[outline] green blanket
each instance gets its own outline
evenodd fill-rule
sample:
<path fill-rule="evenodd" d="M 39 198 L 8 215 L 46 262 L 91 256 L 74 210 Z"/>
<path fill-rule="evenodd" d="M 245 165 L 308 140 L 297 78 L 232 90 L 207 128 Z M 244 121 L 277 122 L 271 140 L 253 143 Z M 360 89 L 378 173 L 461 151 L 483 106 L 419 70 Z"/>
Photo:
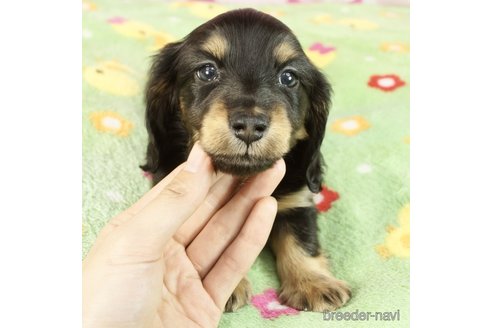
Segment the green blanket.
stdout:
<path fill-rule="evenodd" d="M 268 249 L 264 250 L 249 273 L 254 293 L 252 303 L 235 313 L 223 315 L 220 327 L 407 327 L 409 322 L 409 19 L 408 8 L 379 6 L 371 4 L 317 3 L 286 3 L 280 4 L 262 4 L 254 7 L 279 18 L 295 32 L 309 57 L 327 76 L 334 88 L 333 104 L 322 149 L 327 165 L 325 187 L 316 198 L 319 211 L 320 238 L 323 247 L 330 255 L 334 274 L 352 285 L 353 297 L 341 311 L 382 313 L 362 320 L 360 314 L 353 315 L 358 321 L 337 320 L 336 316 L 326 321 L 321 313 L 301 312 L 279 305 L 276 300 L 276 290 L 279 286 L 272 254 Z M 165 43 L 182 38 L 201 23 L 226 10 L 246 6 L 205 2 L 122 1 L 97 0 L 83 4 L 83 257 L 87 252 L 99 231 L 111 217 L 128 207 L 149 189 L 149 182 L 138 166 L 143 163 L 147 137 L 144 122 L 144 106 L 142 94 L 151 55 Z M 383 311 L 397 314 L 396 321 L 390 321 L 391 315 Z"/>

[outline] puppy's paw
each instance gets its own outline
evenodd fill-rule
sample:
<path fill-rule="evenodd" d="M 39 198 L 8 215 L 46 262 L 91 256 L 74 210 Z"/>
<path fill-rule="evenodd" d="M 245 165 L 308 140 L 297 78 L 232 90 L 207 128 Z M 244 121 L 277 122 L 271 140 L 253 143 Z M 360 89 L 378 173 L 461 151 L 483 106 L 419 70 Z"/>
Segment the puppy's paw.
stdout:
<path fill-rule="evenodd" d="M 251 298 L 252 292 L 251 284 L 247 278 L 243 278 L 230 297 L 225 306 L 224 312 L 233 312 L 237 310 L 248 303 L 250 298 Z"/>
<path fill-rule="evenodd" d="M 283 285 L 280 291 L 279 297 L 282 303 L 294 308 L 301 310 L 320 312 L 325 310 L 332 311 L 344 305 L 351 298 L 351 292 L 349 287 L 346 282 L 327 275 L 320 275 L 304 281 L 287 283 Z"/>

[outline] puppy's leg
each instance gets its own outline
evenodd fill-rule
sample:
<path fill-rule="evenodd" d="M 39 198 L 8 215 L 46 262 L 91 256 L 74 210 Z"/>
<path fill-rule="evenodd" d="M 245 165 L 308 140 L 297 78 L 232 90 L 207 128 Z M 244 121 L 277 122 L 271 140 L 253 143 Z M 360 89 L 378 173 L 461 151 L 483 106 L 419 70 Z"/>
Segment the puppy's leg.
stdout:
<path fill-rule="evenodd" d="M 240 282 L 227 302 L 225 306 L 225 312 L 233 312 L 237 310 L 248 303 L 252 293 L 252 289 L 249 281 L 245 276 Z"/>
<path fill-rule="evenodd" d="M 340 307 L 348 301 L 351 295 L 348 285 L 343 281 L 336 279 L 329 270 L 327 259 L 321 254 L 317 234 L 317 210 L 312 206 L 286 209 L 278 213 L 270 239 L 271 246 L 276 256 L 277 264 L 277 269 L 281 283 L 279 298 L 285 304 L 298 309 L 321 312 L 325 310 L 333 310 Z"/>

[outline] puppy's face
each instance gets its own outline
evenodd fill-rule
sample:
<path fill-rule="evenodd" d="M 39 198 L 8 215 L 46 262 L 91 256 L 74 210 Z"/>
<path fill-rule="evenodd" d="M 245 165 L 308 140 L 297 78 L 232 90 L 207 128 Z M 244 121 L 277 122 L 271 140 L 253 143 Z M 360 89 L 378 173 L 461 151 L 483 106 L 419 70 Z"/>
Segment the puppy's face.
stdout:
<path fill-rule="evenodd" d="M 283 156 L 300 140 L 308 138 L 310 133 L 306 128 L 307 117 L 312 116 L 311 96 L 313 88 L 327 86 L 323 78 L 320 86 L 316 86 L 319 73 L 308 60 L 296 38 L 284 24 L 272 17 L 253 10 L 238 10 L 221 15 L 197 28 L 181 42 L 167 46 L 159 56 L 174 57 L 167 65 L 173 65 L 173 77 L 159 83 L 159 74 L 154 67 L 154 80 L 149 87 L 149 93 L 158 92 L 172 83 L 176 88 L 175 96 L 181 119 L 192 141 L 198 141 L 211 157 L 217 170 L 238 175 L 249 175 L 266 169 Z M 323 106 L 328 101 L 323 99 Z"/>

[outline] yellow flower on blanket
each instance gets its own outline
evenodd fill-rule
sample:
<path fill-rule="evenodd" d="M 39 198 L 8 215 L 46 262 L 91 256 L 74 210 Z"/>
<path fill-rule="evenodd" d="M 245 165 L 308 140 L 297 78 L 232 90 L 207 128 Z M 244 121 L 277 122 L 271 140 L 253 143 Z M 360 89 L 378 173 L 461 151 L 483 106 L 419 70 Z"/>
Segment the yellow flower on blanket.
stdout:
<path fill-rule="evenodd" d="M 115 135 L 124 137 L 128 135 L 133 127 L 132 123 L 115 112 L 109 111 L 103 112 L 95 112 L 90 115 L 90 119 L 93 124 L 97 130 L 104 132 L 110 133 Z"/>
<path fill-rule="evenodd" d="M 320 14 L 322 15 L 317 15 L 312 18 L 311 20 L 314 24 L 319 25 L 324 24 L 328 25 L 336 23 L 335 22 L 335 20 L 330 15 L 326 14 Z"/>
<path fill-rule="evenodd" d="M 153 35 L 154 40 L 153 45 L 149 47 L 149 50 L 154 51 L 158 50 L 162 48 L 167 44 L 173 41 L 175 39 L 166 33 L 158 32 L 157 33 Z"/>
<path fill-rule="evenodd" d="M 369 122 L 360 116 L 354 116 L 350 117 L 336 120 L 331 126 L 331 130 L 338 133 L 344 134 L 348 136 L 354 136 L 365 130 L 369 128 L 370 126 Z"/>
<path fill-rule="evenodd" d="M 186 2 L 176 2 L 171 6 L 176 8 L 183 7 L 187 7 L 193 15 L 197 16 L 201 18 L 208 19 L 214 18 L 214 17 L 227 11 L 227 8 L 218 4 L 208 2 L 194 1 L 190 1 Z"/>
<path fill-rule="evenodd" d="M 162 48 L 166 44 L 174 41 L 174 38 L 168 34 L 158 30 L 147 24 L 139 22 L 126 19 L 122 17 L 117 16 L 109 19 L 107 21 L 112 27 L 116 32 L 126 37 L 145 41 L 149 40 L 153 42 L 152 46 L 148 49 L 153 51 Z"/>
<path fill-rule="evenodd" d="M 137 94 L 139 90 L 139 86 L 135 79 L 131 76 L 133 73 L 130 68 L 116 61 L 105 61 L 93 66 L 86 67 L 83 72 L 83 76 L 86 82 L 92 86 L 102 91 L 121 96 L 132 96 Z"/>
<path fill-rule="evenodd" d="M 359 30 L 373 30 L 378 28 L 377 24 L 367 20 L 362 19 L 348 18 L 346 19 L 342 19 L 337 21 L 337 23 L 343 25 L 351 27 L 354 29 Z"/>
<path fill-rule="evenodd" d="M 265 13 L 270 15 L 276 18 L 280 18 L 285 16 L 286 15 L 285 11 L 279 10 L 266 10 Z"/>
<path fill-rule="evenodd" d="M 319 42 L 315 42 L 305 52 L 308 57 L 318 68 L 322 68 L 330 63 L 335 59 L 336 55 L 336 48 L 333 46 Z"/>
<path fill-rule="evenodd" d="M 316 25 L 341 25 L 350 27 L 357 30 L 373 30 L 379 28 L 378 24 L 375 23 L 368 20 L 363 19 L 351 18 L 344 18 L 340 19 L 334 18 L 328 14 L 320 14 L 312 17 L 310 21 Z"/>
<path fill-rule="evenodd" d="M 399 226 L 395 227 L 389 224 L 386 229 L 388 233 L 385 240 L 383 244 L 376 246 L 376 250 L 382 258 L 388 258 L 392 256 L 403 258 L 408 258 L 410 254 L 410 204 L 406 204 L 399 212 L 398 217 Z"/>
<path fill-rule="evenodd" d="M 409 45 L 405 43 L 401 42 L 385 42 L 380 45 L 380 49 L 385 52 L 408 53 L 409 51 Z"/>
<path fill-rule="evenodd" d="M 397 19 L 401 18 L 401 15 L 395 12 L 389 11 L 381 11 L 380 14 L 380 16 L 388 18 Z"/>

